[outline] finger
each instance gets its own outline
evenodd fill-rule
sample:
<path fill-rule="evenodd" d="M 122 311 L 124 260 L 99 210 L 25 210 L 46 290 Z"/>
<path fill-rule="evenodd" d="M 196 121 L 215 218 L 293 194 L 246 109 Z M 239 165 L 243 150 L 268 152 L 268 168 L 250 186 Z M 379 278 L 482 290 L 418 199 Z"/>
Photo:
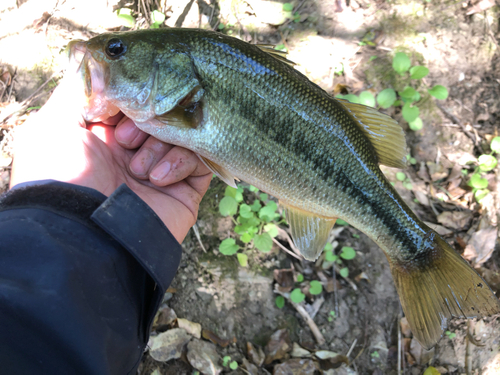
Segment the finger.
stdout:
<path fill-rule="evenodd" d="M 142 179 L 146 179 L 148 178 L 152 168 L 171 150 L 173 146 L 160 141 L 155 138 L 150 136 L 142 145 L 130 162 L 129 167 L 131 174 L 137 178 Z"/>
<path fill-rule="evenodd" d="M 103 124 L 108 125 L 114 126 L 118 124 L 122 119 L 125 116 L 121 111 L 116 114 L 117 115 L 112 116 L 107 119 L 103 121 L 102 120 Z"/>
<path fill-rule="evenodd" d="M 134 149 L 139 147 L 148 139 L 149 135 L 138 128 L 132 120 L 125 116 L 118 123 L 116 127 L 115 133 L 115 137 L 118 143 L 123 147 L 129 149 Z"/>
<path fill-rule="evenodd" d="M 157 189 L 161 191 L 180 202 L 192 213 L 193 217 L 193 222 L 188 224 L 191 226 L 195 223 L 198 212 L 199 205 L 203 197 L 203 194 L 201 194 L 184 180 L 168 186 L 166 187 L 157 187 Z M 200 176 L 195 178 L 201 178 Z"/>
<path fill-rule="evenodd" d="M 182 147 L 176 146 L 170 150 L 152 170 L 150 174 L 150 179 L 152 183 L 158 186 L 166 186 L 181 181 L 189 176 L 201 176 L 210 173 L 208 169 L 193 152 Z"/>

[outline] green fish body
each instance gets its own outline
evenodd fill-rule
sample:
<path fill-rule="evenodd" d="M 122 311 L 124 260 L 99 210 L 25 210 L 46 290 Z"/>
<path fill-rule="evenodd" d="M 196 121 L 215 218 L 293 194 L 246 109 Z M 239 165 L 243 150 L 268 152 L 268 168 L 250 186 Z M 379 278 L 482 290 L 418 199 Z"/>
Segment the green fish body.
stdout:
<path fill-rule="evenodd" d="M 452 315 L 469 317 L 494 314 L 500 311 L 498 300 L 483 280 L 439 235 L 420 221 L 399 196 L 380 170 L 379 163 L 395 167 L 405 167 L 406 146 L 402 130 L 395 121 L 371 108 L 335 99 L 294 69 L 282 54 L 264 46 L 255 46 L 215 32 L 186 29 L 158 29 L 133 32 L 102 34 L 86 42 L 73 42 L 70 48 L 83 54 L 81 72 L 85 81 L 88 100 L 86 115 L 89 120 L 108 116 L 121 110 L 146 132 L 163 141 L 191 149 L 217 174 L 231 186 L 235 178 L 243 180 L 276 197 L 285 208 L 295 243 L 307 259 L 314 260 L 321 252 L 336 219 L 341 218 L 365 233 L 380 246 L 387 256 L 405 314 L 416 337 L 427 349 L 437 342 Z"/>

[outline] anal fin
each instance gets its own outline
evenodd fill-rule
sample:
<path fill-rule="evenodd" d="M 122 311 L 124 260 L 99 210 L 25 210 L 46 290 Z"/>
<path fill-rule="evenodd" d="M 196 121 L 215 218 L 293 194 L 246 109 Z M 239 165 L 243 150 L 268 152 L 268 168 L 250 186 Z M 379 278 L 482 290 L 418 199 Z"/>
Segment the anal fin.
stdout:
<path fill-rule="evenodd" d="M 209 169 L 228 185 L 234 188 L 237 188 L 235 181 L 235 177 L 231 174 L 225 169 L 219 165 L 206 158 L 202 156 L 198 155 L 200 159 L 205 165 Z"/>
<path fill-rule="evenodd" d="M 328 239 L 329 234 L 337 219 L 333 217 L 323 217 L 294 207 L 281 202 L 280 203 L 285 207 L 287 220 L 290 226 L 292 237 L 296 246 L 300 251 L 304 258 L 311 261 L 315 261 L 321 253 Z"/>
<path fill-rule="evenodd" d="M 416 260 L 412 262 L 402 263 L 390 262 L 392 273 L 404 312 L 414 335 L 424 348 L 429 349 L 433 347 L 441 337 L 448 324 L 451 317 L 471 317 L 487 316 L 500 313 L 500 302 L 493 292 L 476 271 L 437 234 L 432 231 L 427 235 L 430 245 L 427 257 L 423 260 Z"/>

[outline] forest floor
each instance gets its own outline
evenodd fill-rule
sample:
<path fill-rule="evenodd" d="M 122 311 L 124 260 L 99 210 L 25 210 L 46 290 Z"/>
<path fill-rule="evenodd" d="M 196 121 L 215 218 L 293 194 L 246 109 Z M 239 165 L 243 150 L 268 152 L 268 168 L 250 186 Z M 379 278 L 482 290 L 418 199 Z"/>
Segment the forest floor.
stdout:
<path fill-rule="evenodd" d="M 0 182 L 2 192 L 8 188 L 14 131 L 45 102 L 61 75 L 60 51 L 72 39 L 86 39 L 106 30 L 118 30 L 120 25 L 114 11 L 130 7 L 138 28 L 148 27 L 154 8 L 166 14 L 165 26 L 214 29 L 252 43 L 272 44 L 288 51 L 288 59 L 296 63 L 296 68 L 332 95 L 370 92 L 373 96 L 390 87 L 401 93 L 407 83 L 422 95 L 417 102 L 423 127 L 412 131 L 402 115 L 401 106 L 391 106 L 384 111 L 397 120 L 405 130 L 410 161 L 406 170 L 383 168 L 385 174 L 416 215 L 441 234 L 473 265 L 496 293 L 500 290 L 500 262 L 498 232 L 500 200 L 500 167 L 484 172 L 478 171 L 479 156 L 492 154 L 490 144 L 500 127 L 500 41 L 499 8 L 493 0 L 469 1 L 436 1 L 301 0 L 288 3 L 258 0 L 166 1 L 98 1 L 14 0 L 1 2 L 0 13 L 0 115 L 1 135 Z M 219 204 L 225 194 L 225 185 L 215 178 L 201 205 L 198 223 L 183 243 L 184 251 L 180 268 L 167 294 L 152 332 L 151 348 L 140 367 L 140 374 L 193 374 L 196 368 L 204 373 L 259 374 L 421 374 L 431 366 L 441 374 L 500 374 L 500 324 L 495 317 L 470 320 L 454 319 L 445 335 L 431 351 L 424 350 L 412 336 L 402 312 L 387 260 L 379 247 L 360 231 L 348 225 L 337 225 L 329 238 L 337 255 L 346 247 L 354 249 L 354 256 L 328 263 L 323 256 L 315 263 L 297 259 L 279 247 L 291 248 L 283 225 L 270 251 L 264 253 L 248 245 L 243 249 L 249 264 L 241 266 L 237 257 L 219 253 L 221 240 L 240 237 L 234 233 L 234 218 L 220 215 Z M 417 81 L 395 72 L 392 63 L 396 52 L 405 52 L 412 64 L 428 67 L 429 75 Z M 441 101 L 429 96 L 426 89 L 442 84 L 450 95 Z M 299 305 L 289 302 L 289 291 L 298 288 L 307 296 Z M 253 203 L 260 197 L 244 183 L 243 202 Z M 482 176 L 483 187 L 471 187 L 469 181 L 475 175 Z M 288 298 L 280 309 L 275 302 L 280 292 Z M 316 279 L 323 285 L 318 294 L 310 289 Z M 298 310 L 305 311 L 315 323 L 308 325 Z M 325 339 L 321 344 L 312 332 L 311 326 Z M 203 340 L 190 337 L 198 335 L 201 324 Z M 190 335 L 181 334 L 177 327 L 186 328 Z M 339 272 L 331 272 L 335 263 Z"/>

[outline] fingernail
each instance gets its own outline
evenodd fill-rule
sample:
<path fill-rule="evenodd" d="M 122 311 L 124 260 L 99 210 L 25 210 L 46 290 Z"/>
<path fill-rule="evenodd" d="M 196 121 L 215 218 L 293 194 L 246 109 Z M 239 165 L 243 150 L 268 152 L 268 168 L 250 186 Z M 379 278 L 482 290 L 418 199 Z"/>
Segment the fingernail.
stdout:
<path fill-rule="evenodd" d="M 132 120 L 127 120 L 116 129 L 115 137 L 119 143 L 127 144 L 131 144 L 139 134 L 140 132 L 138 128 L 135 125 Z"/>
<path fill-rule="evenodd" d="M 137 153 L 131 161 L 130 164 L 130 169 L 135 175 L 140 176 L 146 176 L 153 163 L 154 157 L 151 151 L 147 149 L 144 149 Z"/>
<path fill-rule="evenodd" d="M 170 163 L 165 161 L 154 168 L 150 175 L 150 178 L 157 181 L 161 181 L 162 180 L 169 174 L 171 167 Z"/>

